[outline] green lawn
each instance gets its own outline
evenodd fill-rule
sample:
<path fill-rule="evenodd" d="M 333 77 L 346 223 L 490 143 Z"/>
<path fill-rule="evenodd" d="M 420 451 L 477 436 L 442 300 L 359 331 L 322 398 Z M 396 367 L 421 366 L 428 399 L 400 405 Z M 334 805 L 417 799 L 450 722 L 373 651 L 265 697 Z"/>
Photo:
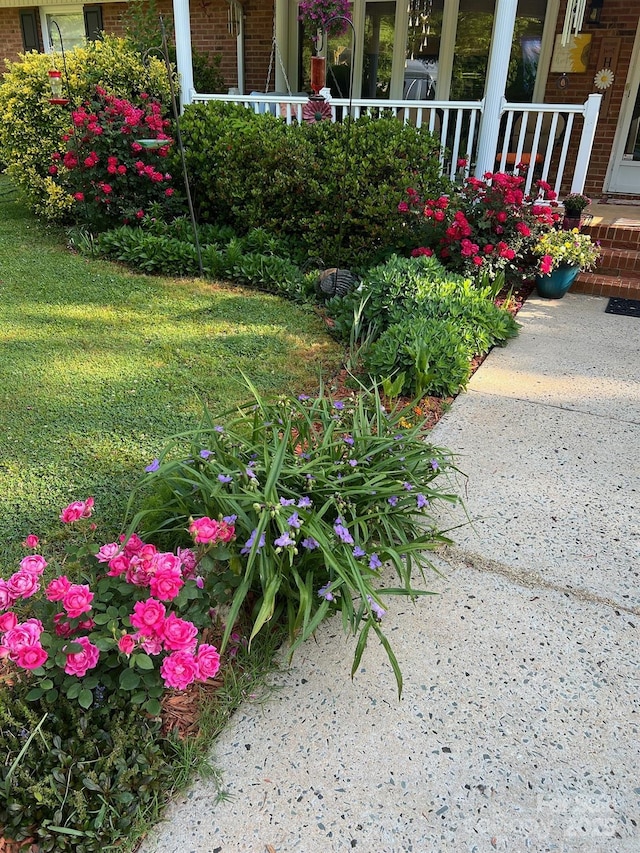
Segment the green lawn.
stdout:
<path fill-rule="evenodd" d="M 310 389 L 317 385 L 319 374 L 337 368 L 341 354 L 311 310 L 262 293 L 202 281 L 139 276 L 110 263 L 89 260 L 65 249 L 62 232 L 44 230 L 15 200 L 7 182 L 0 179 L 0 428 L 0 551 L 6 559 L 24 555 L 19 544 L 26 534 L 53 535 L 59 509 L 70 501 L 96 496 L 96 519 L 107 528 L 120 526 L 130 486 L 171 435 L 193 425 L 204 400 L 211 409 L 226 408 L 247 397 L 240 370 L 247 374 L 262 392 Z"/>

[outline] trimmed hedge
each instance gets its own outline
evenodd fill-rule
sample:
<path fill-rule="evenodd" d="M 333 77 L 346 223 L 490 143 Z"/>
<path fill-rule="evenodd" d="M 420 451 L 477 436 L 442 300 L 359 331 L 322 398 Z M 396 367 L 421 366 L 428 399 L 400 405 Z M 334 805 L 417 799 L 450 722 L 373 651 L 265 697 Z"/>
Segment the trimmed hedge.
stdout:
<path fill-rule="evenodd" d="M 405 225 L 394 214 L 408 186 L 417 184 L 428 193 L 439 193 L 445 184 L 439 174 L 438 141 L 424 128 L 416 129 L 391 117 L 372 119 L 365 117 L 352 122 L 290 125 L 270 114 L 257 114 L 241 106 L 213 103 L 188 106 L 181 125 L 198 212 L 204 222 L 229 224 L 241 234 L 258 227 L 295 240 L 309 257 L 321 257 L 325 266 L 363 264 L 382 259 L 391 252 L 408 248 Z"/>

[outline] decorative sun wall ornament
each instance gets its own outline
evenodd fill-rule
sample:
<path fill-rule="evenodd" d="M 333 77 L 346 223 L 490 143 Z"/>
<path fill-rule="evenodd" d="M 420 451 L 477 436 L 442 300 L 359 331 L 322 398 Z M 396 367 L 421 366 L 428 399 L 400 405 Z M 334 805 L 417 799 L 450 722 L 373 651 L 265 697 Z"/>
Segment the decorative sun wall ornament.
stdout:
<path fill-rule="evenodd" d="M 608 68 L 603 68 L 596 73 L 594 80 L 595 87 L 600 90 L 607 90 L 613 83 L 615 78 L 612 70 Z"/>

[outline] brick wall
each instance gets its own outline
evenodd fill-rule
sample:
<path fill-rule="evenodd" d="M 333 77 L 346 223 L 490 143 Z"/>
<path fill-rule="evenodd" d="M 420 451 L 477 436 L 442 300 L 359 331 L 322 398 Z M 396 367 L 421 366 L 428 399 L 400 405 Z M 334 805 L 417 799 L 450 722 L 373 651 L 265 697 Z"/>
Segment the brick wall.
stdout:
<path fill-rule="evenodd" d="M 20 9 L 0 8 L 0 75 L 6 70 L 5 58 L 13 62 L 18 58 L 18 54 L 24 51 L 20 18 Z"/>
<path fill-rule="evenodd" d="M 592 156 L 584 192 L 596 199 L 601 196 L 618 120 L 634 42 L 640 16 L 638 4 L 629 0 L 605 0 L 599 26 L 585 24 L 583 32 L 592 34 L 592 40 L 587 72 L 567 75 L 568 85 L 563 89 L 558 86 L 561 75 L 554 73 L 549 75 L 544 101 L 552 103 L 583 103 L 589 94 L 599 92 L 594 85 L 594 77 L 599 68 L 598 64 L 603 39 L 612 37 L 619 40 L 619 53 L 614 81 L 606 104 L 603 98 L 603 108 L 598 123 Z M 566 7 L 566 0 L 561 2 L 558 26 L 558 33 L 562 28 Z M 567 158 L 567 173 L 571 172 L 570 167 L 575 160 L 575 147 Z"/>

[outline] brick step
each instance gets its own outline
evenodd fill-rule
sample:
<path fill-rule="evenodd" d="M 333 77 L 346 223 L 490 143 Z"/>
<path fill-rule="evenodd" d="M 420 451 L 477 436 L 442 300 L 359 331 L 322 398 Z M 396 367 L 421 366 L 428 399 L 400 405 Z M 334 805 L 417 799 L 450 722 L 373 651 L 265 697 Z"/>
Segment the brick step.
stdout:
<path fill-rule="evenodd" d="M 601 224 L 592 226 L 588 225 L 583 226 L 582 231 L 588 234 L 603 247 L 640 251 L 640 227 L 636 226 L 619 226 Z"/>
<path fill-rule="evenodd" d="M 640 276 L 640 250 L 636 249 L 617 248 L 601 245 L 602 255 L 597 267 L 597 272 L 601 275 L 609 275 L 629 277 Z"/>
<path fill-rule="evenodd" d="M 603 274 L 598 269 L 594 272 L 581 272 L 576 279 L 570 289 L 570 293 L 580 293 L 608 297 L 616 297 L 636 300 L 640 300 L 640 275 L 628 275 L 624 276 Z"/>

